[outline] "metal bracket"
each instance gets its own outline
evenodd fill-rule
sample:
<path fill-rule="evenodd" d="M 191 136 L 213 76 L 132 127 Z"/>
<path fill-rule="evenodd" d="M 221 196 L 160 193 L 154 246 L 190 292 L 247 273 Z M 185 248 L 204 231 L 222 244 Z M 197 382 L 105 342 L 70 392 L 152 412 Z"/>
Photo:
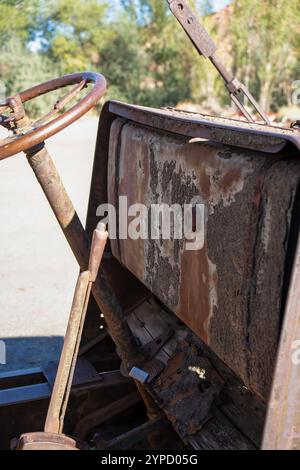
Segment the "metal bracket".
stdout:
<path fill-rule="evenodd" d="M 128 375 L 142 384 L 153 382 L 158 376 L 164 370 L 165 366 L 162 361 L 155 358 L 159 352 L 170 339 L 173 336 L 174 332 L 172 329 L 167 329 L 160 335 L 145 345 L 141 349 L 142 353 L 148 358 L 140 367 L 133 366 Z"/>
<path fill-rule="evenodd" d="M 209 35 L 205 28 L 201 25 L 196 16 L 190 8 L 185 0 L 168 0 L 169 6 L 171 11 L 181 25 L 196 48 L 199 54 L 210 60 L 224 80 L 231 99 L 249 122 L 255 122 L 255 120 L 247 110 L 241 100 L 241 95 L 245 96 L 259 115 L 267 125 L 270 125 L 271 123 L 266 113 L 262 110 L 257 102 L 245 85 L 244 85 L 228 71 L 226 69 L 216 56 L 217 47 Z"/>
<path fill-rule="evenodd" d="M 174 334 L 174 330 L 170 329 L 167 329 L 160 335 L 148 343 L 143 346 L 142 349 L 143 354 L 149 359 L 150 359 L 154 358 L 171 338 Z"/>
<path fill-rule="evenodd" d="M 296 121 L 291 124 L 291 128 L 298 131 L 300 130 L 300 120 L 298 120 Z"/>

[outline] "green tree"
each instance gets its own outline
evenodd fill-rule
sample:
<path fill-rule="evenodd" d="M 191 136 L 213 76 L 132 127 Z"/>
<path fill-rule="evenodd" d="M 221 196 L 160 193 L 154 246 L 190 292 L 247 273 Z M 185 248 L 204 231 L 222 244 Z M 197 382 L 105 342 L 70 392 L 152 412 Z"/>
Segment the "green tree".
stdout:
<path fill-rule="evenodd" d="M 52 62 L 46 57 L 41 54 L 33 53 L 25 47 L 22 44 L 18 39 L 10 39 L 1 50 L 1 55 L 0 78 L 3 83 L 4 90 L 6 97 L 31 87 L 36 84 L 50 79 L 57 75 Z M 26 104 L 26 108 L 33 117 L 46 113 L 55 102 L 55 96 L 47 95 L 31 101 Z M 4 96 L 0 98 L 6 98 Z"/>
<path fill-rule="evenodd" d="M 141 42 L 138 28 L 130 22 L 129 18 L 125 16 L 110 25 L 110 29 L 109 40 L 104 42 L 99 49 L 99 69 L 103 72 L 107 79 L 108 83 L 108 97 L 125 101 L 138 102 L 141 98 L 141 84 L 144 78 L 146 71 L 145 65 L 146 59 L 143 46 Z"/>
<path fill-rule="evenodd" d="M 56 75 L 54 65 L 48 58 L 43 55 L 33 51 L 29 47 L 35 39 L 37 34 L 37 27 L 39 24 L 40 0 L 6 0 L 0 2 L 0 70 L 1 90 L 2 98 L 10 95 L 32 86 L 33 85 L 51 78 Z M 47 110 L 51 101 L 49 96 L 30 102 L 27 107 L 33 115 L 41 114 Z"/>
<path fill-rule="evenodd" d="M 26 42 L 30 37 L 33 32 L 36 14 L 38 7 L 38 0 L 0 0 L 0 48 L 11 39 L 16 38 Z"/>
<path fill-rule="evenodd" d="M 266 111 L 277 109 L 276 103 L 273 98 L 281 90 L 287 92 L 289 82 L 293 79 L 296 64 L 299 59 L 299 51 L 295 47 L 295 38 L 300 18 L 300 4 L 298 0 L 291 0 L 287 2 L 283 0 L 234 0 L 233 5 L 231 29 L 233 37 L 234 68 L 239 70 L 239 75 L 259 98 L 260 104 Z M 284 101 L 288 101 L 287 95 Z"/>
<path fill-rule="evenodd" d="M 184 38 L 185 35 L 169 12 L 168 4 L 159 0 L 139 0 L 138 7 L 139 11 L 138 15 L 140 26 L 140 34 L 146 59 L 146 73 L 142 85 L 141 99 L 143 103 L 154 106 L 175 105 L 180 101 L 187 99 L 190 95 L 190 85 L 192 61 L 191 60 L 191 48 Z"/>
<path fill-rule="evenodd" d="M 106 2 L 97 0 L 50 0 L 48 6 L 49 16 L 45 19 L 43 27 L 44 37 L 48 38 L 45 47 L 48 55 L 54 63 L 56 63 L 63 73 L 71 73 L 75 70 L 82 71 L 99 64 L 99 49 L 103 43 L 107 38 L 108 31 L 105 25 L 105 16 L 107 12 L 108 5 Z"/>
<path fill-rule="evenodd" d="M 222 80 L 209 62 L 198 55 L 190 41 L 169 10 L 167 0 L 123 0 L 112 2 L 108 0 L 0 0 L 0 79 L 6 86 L 9 93 L 56 75 L 89 69 L 102 72 L 108 79 L 110 97 L 152 106 L 175 106 L 179 103 L 193 102 L 212 112 L 223 113 L 223 107 L 230 103 Z M 266 110 L 275 109 L 289 102 L 293 81 L 299 79 L 300 53 L 299 27 L 300 11 L 300 0 L 232 0 L 231 6 L 217 16 L 212 13 L 212 2 L 208 0 L 189 0 L 191 5 L 201 16 L 201 20 L 214 38 L 219 48 L 218 52 L 223 61 L 251 90 Z M 36 112 L 44 107 L 36 105 Z"/>

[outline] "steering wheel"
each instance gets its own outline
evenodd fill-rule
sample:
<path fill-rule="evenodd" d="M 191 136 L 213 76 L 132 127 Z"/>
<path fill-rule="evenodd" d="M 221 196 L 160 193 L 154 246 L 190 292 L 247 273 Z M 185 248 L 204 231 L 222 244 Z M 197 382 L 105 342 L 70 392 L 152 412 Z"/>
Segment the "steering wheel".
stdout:
<path fill-rule="evenodd" d="M 65 128 L 85 114 L 94 107 L 106 91 L 106 80 L 102 75 L 95 73 L 85 72 L 68 75 L 48 81 L 33 87 L 11 97 L 0 103 L 0 125 L 12 131 L 12 135 L 4 139 L 0 140 L 0 160 L 4 159 L 22 151 L 28 150 L 37 146 L 49 138 Z M 52 110 L 37 121 L 32 121 L 26 116 L 23 104 L 40 96 L 70 85 L 74 85 L 72 89 L 56 102 Z M 62 113 L 58 115 L 66 106 L 85 87 L 92 82 L 94 85 L 91 91 L 86 94 L 80 101 Z M 9 116 L 1 114 L 9 109 L 11 110 Z"/>

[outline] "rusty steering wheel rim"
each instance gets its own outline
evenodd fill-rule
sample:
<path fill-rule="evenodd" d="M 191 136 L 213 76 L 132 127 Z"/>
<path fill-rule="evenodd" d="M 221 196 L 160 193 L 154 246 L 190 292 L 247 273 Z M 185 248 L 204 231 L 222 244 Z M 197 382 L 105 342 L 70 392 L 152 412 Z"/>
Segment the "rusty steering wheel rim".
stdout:
<path fill-rule="evenodd" d="M 22 104 L 37 97 L 61 88 L 71 85 L 79 84 L 83 82 L 84 86 L 89 83 L 93 83 L 94 85 L 91 91 L 77 103 L 60 115 L 46 123 L 34 127 L 34 123 L 27 130 L 6 138 L 0 141 L 0 160 L 10 157 L 22 151 L 28 150 L 40 144 L 50 137 L 59 132 L 80 118 L 96 105 L 106 91 L 106 81 L 103 75 L 97 73 L 87 72 L 67 75 L 43 83 L 21 92 L 17 95 L 21 98 Z M 9 99 L 0 104 L 0 107 L 8 107 Z"/>

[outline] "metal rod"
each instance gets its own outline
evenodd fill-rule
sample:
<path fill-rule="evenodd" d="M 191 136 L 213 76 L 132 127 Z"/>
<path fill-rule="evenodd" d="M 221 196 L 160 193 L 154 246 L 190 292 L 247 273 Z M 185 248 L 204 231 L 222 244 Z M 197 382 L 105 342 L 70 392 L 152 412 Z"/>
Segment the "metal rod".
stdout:
<path fill-rule="evenodd" d="M 89 296 L 90 290 L 90 273 L 87 271 L 80 274 L 77 283 L 66 334 L 55 381 L 48 410 L 45 426 L 45 432 L 52 433 L 62 433 L 63 421 L 65 411 L 64 402 L 68 402 L 70 390 L 69 383 L 72 383 L 74 370 L 72 366 L 74 361 L 76 346 L 79 334 L 81 318 L 85 316 L 86 310 L 86 300 Z"/>
<path fill-rule="evenodd" d="M 199 54 L 209 59 L 222 77 L 228 90 L 231 99 L 249 122 L 255 122 L 254 119 L 240 100 L 240 95 L 244 94 L 258 114 L 266 124 L 270 125 L 271 123 L 269 118 L 266 113 L 262 110 L 257 102 L 248 89 L 236 78 L 229 72 L 221 61 L 216 56 L 217 47 L 206 30 L 201 24 L 189 6 L 187 1 L 183 0 L 168 0 L 169 6 L 171 11 L 183 28 L 197 50 Z"/>
<path fill-rule="evenodd" d="M 155 402 L 153 398 L 150 394 L 142 384 L 136 380 L 135 379 L 135 383 L 138 390 L 145 404 L 147 412 L 148 419 L 151 421 L 156 419 L 163 414 L 159 407 L 158 406 Z"/>
<path fill-rule="evenodd" d="M 62 433 L 65 414 L 69 398 L 76 365 L 81 338 L 87 309 L 93 282 L 96 280 L 99 268 L 103 255 L 108 235 L 104 224 L 100 224 L 94 232 L 91 249 L 89 264 L 89 270 L 79 274 L 67 329 L 59 364 L 48 410 L 45 426 L 45 432 L 52 433 Z"/>
<path fill-rule="evenodd" d="M 90 245 L 87 235 L 83 227 L 72 203 L 66 191 L 56 168 L 45 146 L 27 151 L 27 159 L 57 219 L 82 271 L 88 270 Z M 123 365 L 129 371 L 133 365 L 138 365 L 144 362 L 146 358 L 139 350 L 133 335 L 127 323 L 124 312 L 109 283 L 103 268 L 100 266 L 99 275 L 93 284 L 92 291 L 93 295 L 100 309 L 104 315 L 108 328 L 122 357 Z"/>

